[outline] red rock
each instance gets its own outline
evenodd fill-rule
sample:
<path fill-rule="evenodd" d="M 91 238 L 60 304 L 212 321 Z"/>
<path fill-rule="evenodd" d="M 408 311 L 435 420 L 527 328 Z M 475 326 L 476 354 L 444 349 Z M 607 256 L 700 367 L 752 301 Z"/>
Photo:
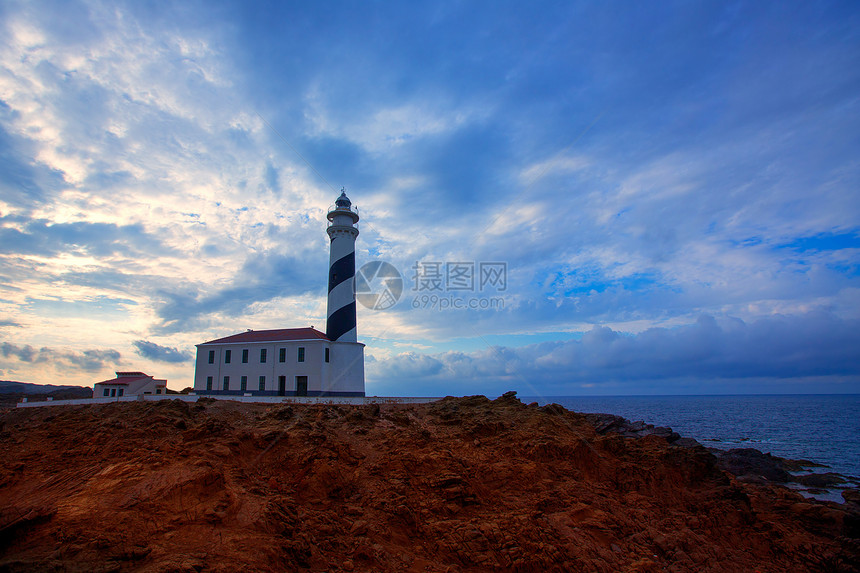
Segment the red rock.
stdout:
<path fill-rule="evenodd" d="M 639 439 L 597 434 L 586 418 L 558 407 L 530 408 L 510 397 L 493 401 L 474 396 L 418 406 L 345 407 L 244 405 L 227 401 L 134 403 L 12 410 L 0 416 L 0 570 L 232 571 L 236 570 L 473 571 L 804 571 L 857 569 L 857 506 L 808 501 L 781 487 L 740 484 L 718 469 L 712 456 L 701 448 L 679 448 L 654 435 Z"/>

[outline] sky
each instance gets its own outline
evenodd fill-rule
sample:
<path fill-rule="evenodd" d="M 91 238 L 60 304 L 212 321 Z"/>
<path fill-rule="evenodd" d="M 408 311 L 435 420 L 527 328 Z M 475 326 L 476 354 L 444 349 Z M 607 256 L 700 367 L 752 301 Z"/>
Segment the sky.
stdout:
<path fill-rule="evenodd" d="M 496 395 L 512 389 L 526 396 L 860 392 L 860 6 L 855 2 L 238 2 L 6 2 L 0 11 L 0 380 L 88 386 L 121 370 L 144 370 L 178 389 L 192 385 L 196 344 L 249 329 L 315 327 L 324 331 L 328 256 L 325 214 L 343 188 L 360 211 L 357 264 L 372 294 L 388 293 L 398 302 L 358 305 L 358 339 L 366 344 L 367 395 Z M 399 274 L 378 275 L 383 260 Z"/>

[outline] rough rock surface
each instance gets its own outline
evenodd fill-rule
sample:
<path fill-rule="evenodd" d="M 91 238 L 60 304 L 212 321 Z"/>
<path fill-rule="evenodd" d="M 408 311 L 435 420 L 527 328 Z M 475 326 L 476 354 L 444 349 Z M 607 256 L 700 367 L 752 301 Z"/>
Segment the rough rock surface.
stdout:
<path fill-rule="evenodd" d="M 824 468 L 829 467 L 807 460 L 794 460 L 780 457 L 751 448 L 738 448 L 725 450 L 717 448 L 707 448 L 716 458 L 718 467 L 732 474 L 740 481 L 747 483 L 768 484 L 796 484 L 808 487 L 803 491 L 812 492 L 821 491 L 825 488 L 839 487 L 838 491 L 851 485 L 858 485 L 857 478 L 847 477 L 834 472 L 812 473 L 798 475 L 790 472 L 808 471 L 813 468 Z M 589 414 L 583 415 L 600 435 L 616 434 L 628 438 L 639 438 L 651 435 L 662 437 L 675 446 L 688 447 L 701 447 L 700 443 L 694 439 L 681 436 L 668 427 L 656 427 L 641 421 L 632 422 L 620 416 L 609 414 Z M 558 404 L 550 407 L 562 408 Z"/>
<path fill-rule="evenodd" d="M 658 432 L 636 439 L 598 431 L 588 417 L 556 407 L 528 407 L 509 394 L 492 402 L 484 397 L 450 398 L 428 405 L 339 406 L 263 405 L 207 400 L 195 404 L 173 401 L 20 409 L 0 414 L 0 571 L 501 571 L 780 571 L 851 571 L 859 568 L 857 504 L 815 503 L 779 486 L 740 483 L 717 467 L 715 457 L 702 447 L 678 447 Z"/>
<path fill-rule="evenodd" d="M 627 437 L 639 438 L 652 435 L 664 438 L 667 442 L 686 447 L 692 447 L 701 445 L 696 440 L 689 438 L 683 438 L 669 427 L 656 426 L 640 421 L 631 422 L 627 419 L 617 415 L 597 413 L 582 414 L 599 434 L 603 435 L 612 433 Z"/>

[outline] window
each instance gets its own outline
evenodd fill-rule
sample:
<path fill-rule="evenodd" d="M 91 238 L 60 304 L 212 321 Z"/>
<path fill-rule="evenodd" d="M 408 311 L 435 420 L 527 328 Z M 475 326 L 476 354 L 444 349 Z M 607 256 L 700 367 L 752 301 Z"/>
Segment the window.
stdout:
<path fill-rule="evenodd" d="M 241 376 L 240 383 L 240 390 L 244 393 L 247 389 L 247 376 Z"/>
<path fill-rule="evenodd" d="M 327 363 L 331 362 L 330 361 L 330 350 L 329 348 L 325 348 L 324 351 L 324 361 Z"/>
<path fill-rule="evenodd" d="M 108 397 L 109 397 L 110 393 L 110 389 L 109 388 L 105 388 L 103 392 L 103 396 Z"/>
<path fill-rule="evenodd" d="M 124 393 L 124 389 L 122 388 L 121 387 L 118 391 L 118 396 L 122 397 Z"/>
<path fill-rule="evenodd" d="M 259 391 L 261 391 L 261 392 L 265 390 L 265 385 L 266 377 L 264 376 L 260 376 L 259 379 Z"/>
<path fill-rule="evenodd" d="M 265 363 L 267 359 L 267 349 L 263 347 L 260 351 L 260 363 Z"/>
<path fill-rule="evenodd" d="M 213 382 L 213 378 L 212 376 L 208 376 L 206 382 L 206 388 L 207 392 L 212 390 Z"/>
<path fill-rule="evenodd" d="M 231 351 L 232 350 L 228 349 L 226 350 L 225 351 L 225 364 L 229 364 L 231 361 Z"/>
<path fill-rule="evenodd" d="M 159 388 L 156 389 L 156 394 L 161 394 L 162 392 L 163 391 Z M 122 395 L 122 388 L 120 391 L 120 395 Z"/>
<path fill-rule="evenodd" d="M 229 389 L 229 376 L 224 376 L 223 381 L 223 389 L 224 391 L 228 391 Z"/>
<path fill-rule="evenodd" d="M 115 389 L 111 389 L 111 397 L 115 397 L 116 395 L 116 389 L 114 388 Z"/>
<path fill-rule="evenodd" d="M 279 353 L 279 362 L 281 363 L 285 363 L 286 359 L 286 348 L 280 348 Z"/>
<path fill-rule="evenodd" d="M 210 364 L 214 364 L 215 356 L 215 352 L 214 350 L 210 350 L 208 356 L 208 363 Z"/>
<path fill-rule="evenodd" d="M 300 362 L 304 362 L 305 358 L 305 348 L 303 347 L 299 347 L 298 350 L 298 354 L 297 361 Z"/>
<path fill-rule="evenodd" d="M 243 349 L 242 352 L 242 363 L 248 363 L 249 350 L 247 349 Z"/>

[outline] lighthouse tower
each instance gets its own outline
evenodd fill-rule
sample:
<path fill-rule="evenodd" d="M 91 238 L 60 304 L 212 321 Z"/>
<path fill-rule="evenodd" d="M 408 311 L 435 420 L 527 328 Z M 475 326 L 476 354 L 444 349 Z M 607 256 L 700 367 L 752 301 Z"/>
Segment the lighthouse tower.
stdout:
<path fill-rule="evenodd" d="M 355 242 L 359 232 L 357 225 L 359 218 L 357 210 L 353 208 L 350 200 L 343 191 L 327 214 L 328 223 L 327 232 L 331 240 L 328 285 L 326 336 L 331 342 L 330 392 L 345 393 L 364 396 L 364 345 L 357 342 L 357 327 L 356 304 L 354 285 L 355 267 Z"/>
<path fill-rule="evenodd" d="M 354 288 L 355 262 L 355 241 L 359 233 L 356 225 L 359 219 L 358 213 L 351 208 L 351 203 L 343 189 L 340 197 L 336 200 L 335 207 L 327 213 L 328 224 L 327 231 L 331 241 L 330 254 L 326 335 L 333 342 L 357 342 L 356 319 L 356 304 Z"/>

